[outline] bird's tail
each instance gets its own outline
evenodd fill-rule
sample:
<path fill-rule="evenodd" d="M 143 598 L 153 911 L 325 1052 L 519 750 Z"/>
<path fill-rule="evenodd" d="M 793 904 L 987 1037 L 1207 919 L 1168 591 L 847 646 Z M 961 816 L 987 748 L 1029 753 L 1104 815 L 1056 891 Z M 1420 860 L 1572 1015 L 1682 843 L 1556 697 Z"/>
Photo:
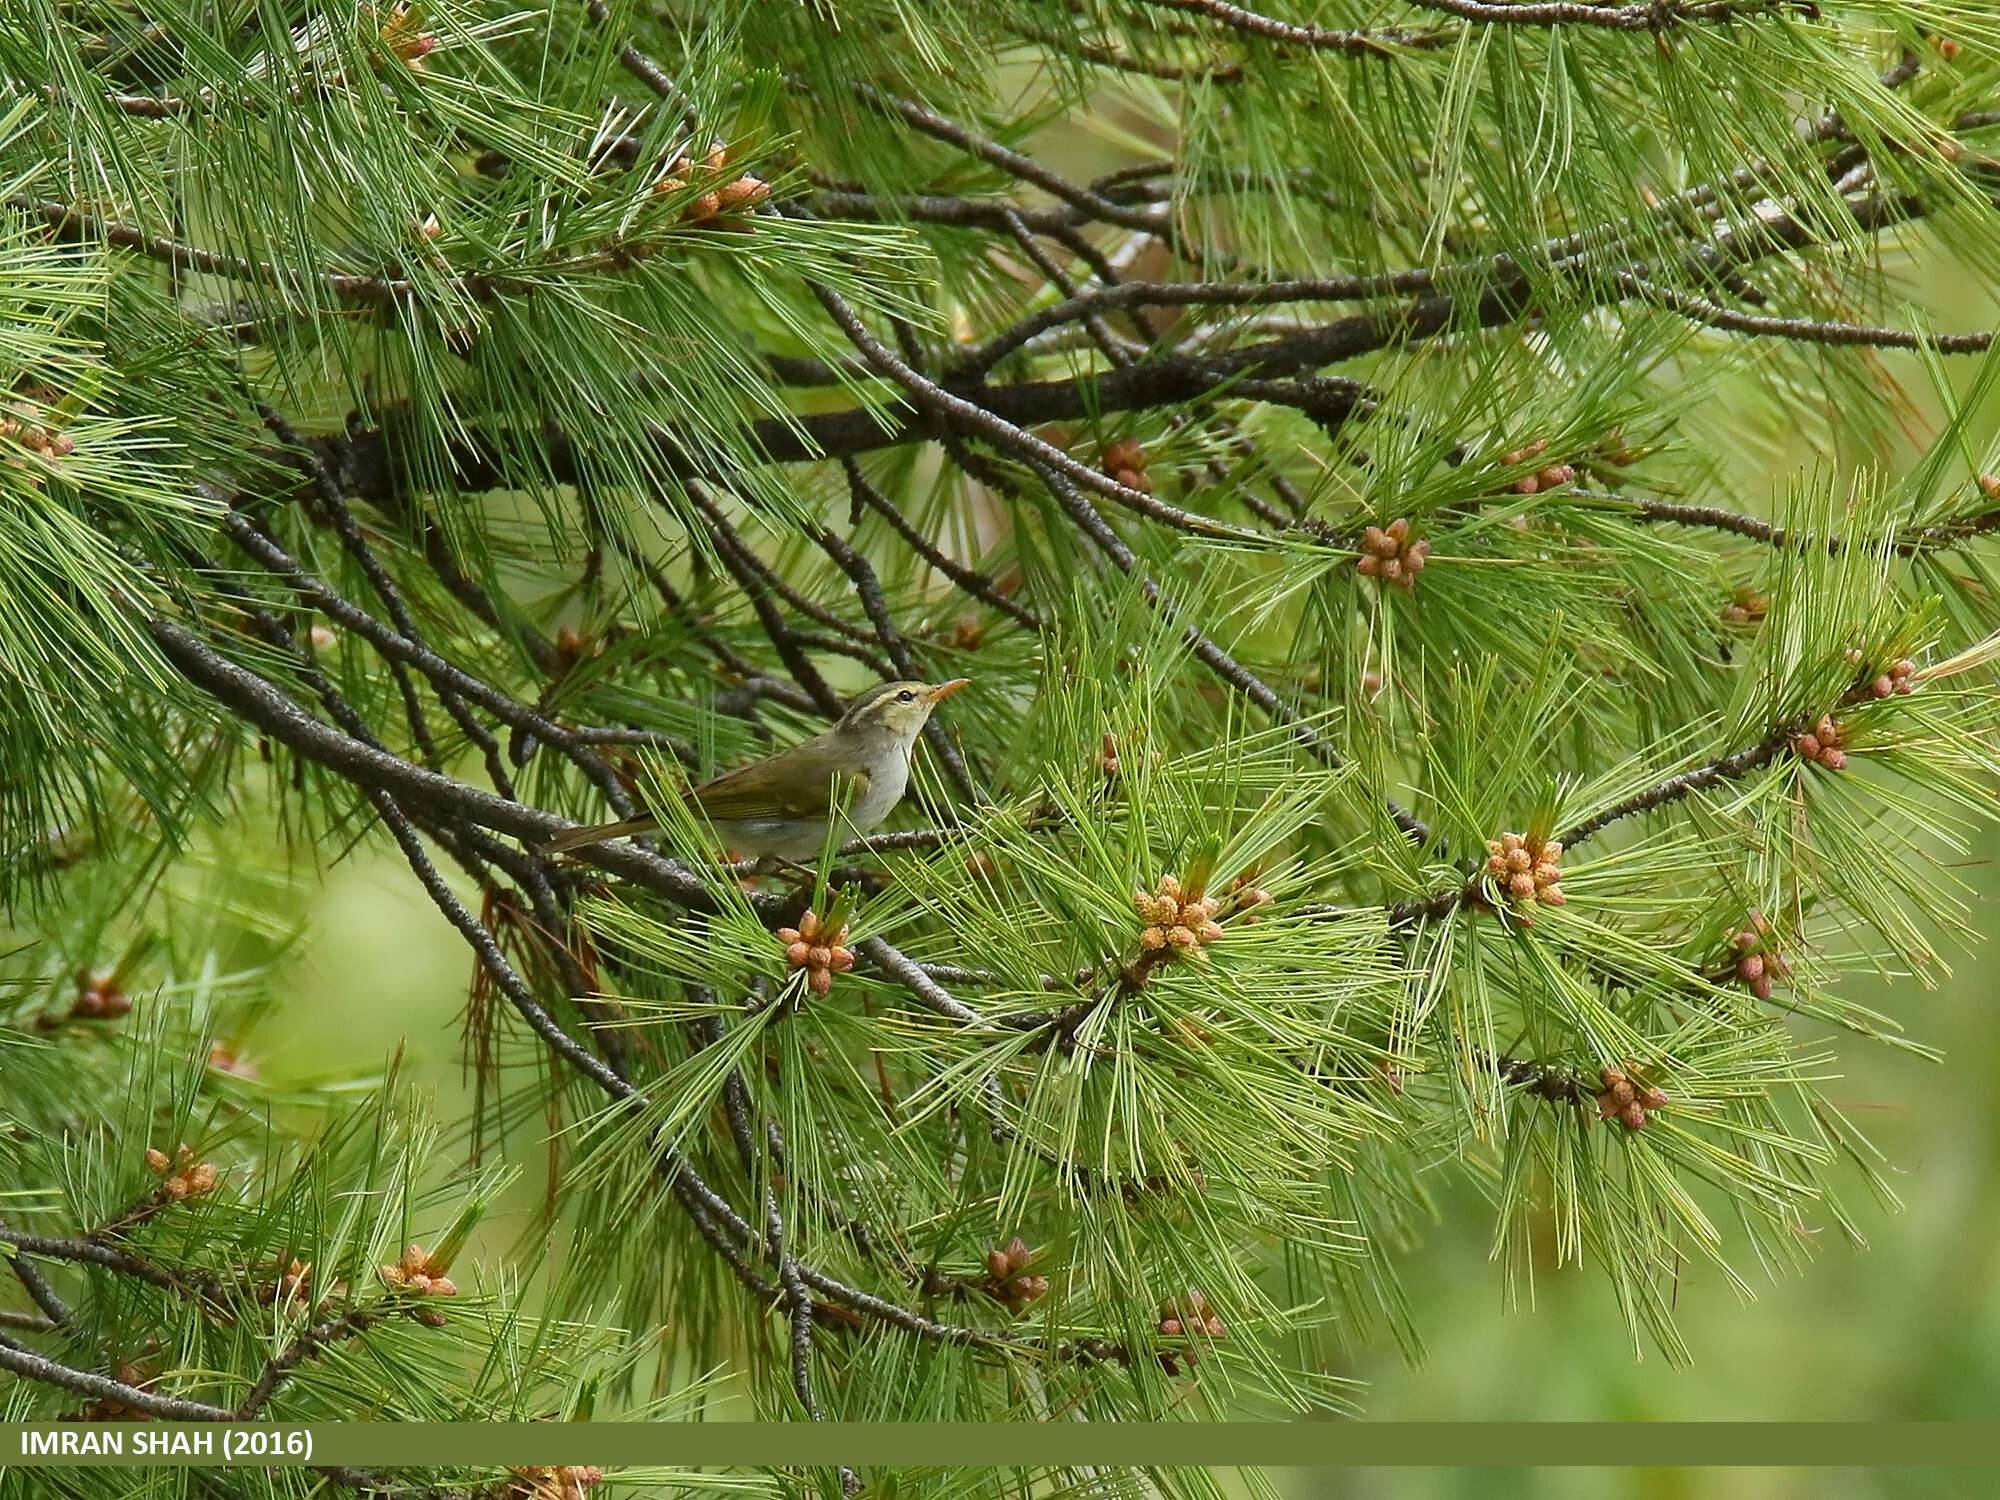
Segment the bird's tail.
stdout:
<path fill-rule="evenodd" d="M 566 830 L 544 843 L 539 852 L 544 855 L 552 855 L 632 835 L 656 832 L 658 828 L 657 820 L 648 814 L 631 819 L 600 825 L 577 827 Z"/>

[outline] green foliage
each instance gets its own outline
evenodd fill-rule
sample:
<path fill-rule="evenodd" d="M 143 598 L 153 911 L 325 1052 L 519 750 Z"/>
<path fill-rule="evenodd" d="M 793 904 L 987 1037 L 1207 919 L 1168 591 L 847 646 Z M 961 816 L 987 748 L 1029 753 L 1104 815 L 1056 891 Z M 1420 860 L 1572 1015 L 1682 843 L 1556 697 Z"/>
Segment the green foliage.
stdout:
<path fill-rule="evenodd" d="M 2000 33 L 1985 5 L 1499 6 L 1468 0 L 1243 9 L 1188 0 L 630 6 L 21 4 L 0 17 L 0 377 L 0 887 L 17 925 L 0 994 L 0 1249 L 15 1244 L 0 1325 L 11 1412 L 74 1412 L 102 1391 L 303 1417 L 1127 1418 L 1355 1410 L 1351 1350 L 1426 1342 L 1397 1272 L 1459 1183 L 1490 1201 L 1496 1288 L 1525 1301 L 1556 1266 L 1599 1267 L 1635 1345 L 1686 1358 L 1676 1300 L 1793 1268 L 1824 1226 L 1858 1239 L 1884 1164 L 1827 1089 L 1853 1047 L 1929 1054 L 1919 1007 L 1862 1004 L 1857 973 L 1933 982 L 1975 924 L 1954 867 L 1994 805 L 1999 366 L 1981 336 L 1930 331 L 1912 268 L 1993 280 Z M 227 1039 L 256 1015 L 280 1023 L 315 876 L 346 858 L 396 861 L 471 950 L 469 1114 L 445 1118 L 397 1077 L 263 1082 L 237 1068 Z M 834 823 L 810 872 L 726 861 L 679 789 L 814 732 L 878 678 L 958 678 L 884 836 Z M 993 1494 L 1207 1494 L 1210 1476 L 1073 1473 L 982 1478 Z M 546 837 L 645 804 L 659 836 L 544 858 Z M 934 1475 L 760 1477 L 774 1492 L 943 1492 Z M 527 1480 L 460 1473 L 398 1479 L 521 1496 Z M 269 1294 L 296 1259 L 323 1300 Z M 517 1175 L 536 1205 L 524 1227 L 497 1206 Z M 711 1480 L 617 1475 L 663 1493 Z"/>

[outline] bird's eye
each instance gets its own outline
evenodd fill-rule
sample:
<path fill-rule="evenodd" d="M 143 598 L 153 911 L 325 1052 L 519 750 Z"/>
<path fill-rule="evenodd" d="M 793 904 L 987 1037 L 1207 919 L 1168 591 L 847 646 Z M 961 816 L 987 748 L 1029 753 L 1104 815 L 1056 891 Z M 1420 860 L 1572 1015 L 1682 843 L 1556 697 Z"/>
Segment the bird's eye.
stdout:
<path fill-rule="evenodd" d="M 904 689 L 897 694 L 898 701 L 906 703 L 914 701 L 916 695 L 912 690 Z"/>

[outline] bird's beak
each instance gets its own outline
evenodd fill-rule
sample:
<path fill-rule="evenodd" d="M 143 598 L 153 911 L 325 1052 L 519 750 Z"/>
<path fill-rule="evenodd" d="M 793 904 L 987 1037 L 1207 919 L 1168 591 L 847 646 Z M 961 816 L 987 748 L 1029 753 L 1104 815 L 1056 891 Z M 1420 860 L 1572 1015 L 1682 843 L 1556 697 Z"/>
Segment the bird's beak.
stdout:
<path fill-rule="evenodd" d="M 934 706 L 941 701 L 969 684 L 970 679 L 960 678 L 944 682 L 928 689 L 928 701 Z"/>

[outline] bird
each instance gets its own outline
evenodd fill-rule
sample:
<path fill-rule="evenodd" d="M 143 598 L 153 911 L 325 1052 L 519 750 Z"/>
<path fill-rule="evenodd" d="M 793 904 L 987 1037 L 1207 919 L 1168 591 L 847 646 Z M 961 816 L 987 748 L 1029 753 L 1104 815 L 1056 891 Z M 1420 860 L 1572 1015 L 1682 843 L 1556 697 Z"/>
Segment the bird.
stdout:
<path fill-rule="evenodd" d="M 937 705 L 970 682 L 959 678 L 933 685 L 913 680 L 886 681 L 861 694 L 831 728 L 790 748 L 725 773 L 682 793 L 684 803 L 707 819 L 726 850 L 750 858 L 795 862 L 817 857 L 836 813 L 857 833 L 865 834 L 881 824 L 905 794 L 914 744 Z M 540 846 L 544 855 L 563 853 L 631 835 L 657 832 L 659 819 L 649 814 L 617 822 L 567 829 Z"/>

